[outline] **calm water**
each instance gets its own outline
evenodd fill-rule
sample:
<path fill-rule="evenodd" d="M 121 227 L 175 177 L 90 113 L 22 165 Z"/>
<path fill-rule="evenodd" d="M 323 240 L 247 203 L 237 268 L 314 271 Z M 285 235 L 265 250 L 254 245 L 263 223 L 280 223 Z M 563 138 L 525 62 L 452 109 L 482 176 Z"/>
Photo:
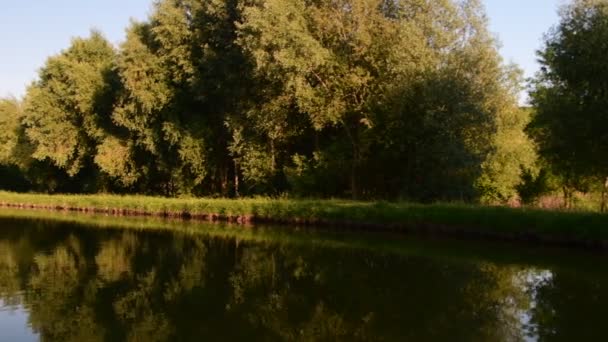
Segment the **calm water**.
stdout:
<path fill-rule="evenodd" d="M 570 251 L 495 244 L 432 240 L 413 240 L 404 237 L 299 231 L 288 234 L 276 229 L 229 227 L 153 221 L 54 215 L 34 218 L 3 211 L 0 215 L 0 341 L 301 341 L 595 341 L 608 339 L 608 270 L 605 255 Z M 176 231 L 129 229 L 135 227 L 160 228 L 170 226 Z"/>

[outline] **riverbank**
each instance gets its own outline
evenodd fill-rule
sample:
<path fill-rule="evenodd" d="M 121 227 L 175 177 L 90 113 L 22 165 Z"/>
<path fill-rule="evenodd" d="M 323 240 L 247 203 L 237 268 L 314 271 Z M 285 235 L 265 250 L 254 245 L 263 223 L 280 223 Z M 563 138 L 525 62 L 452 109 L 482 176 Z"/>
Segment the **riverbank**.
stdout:
<path fill-rule="evenodd" d="M 119 216 L 151 216 L 206 221 L 223 221 L 242 224 L 269 223 L 303 226 L 319 226 L 372 231 L 385 231 L 453 236 L 473 238 L 524 241 L 532 243 L 608 249 L 608 215 L 583 212 L 567 212 L 451 204 L 435 204 L 427 205 L 407 203 L 371 202 L 360 202 L 341 200 L 304 200 L 257 198 L 251 199 L 180 199 L 139 196 L 92 195 L 47 195 L 0 192 L 0 206 L 13 208 L 53 210 L 98 213 Z"/>

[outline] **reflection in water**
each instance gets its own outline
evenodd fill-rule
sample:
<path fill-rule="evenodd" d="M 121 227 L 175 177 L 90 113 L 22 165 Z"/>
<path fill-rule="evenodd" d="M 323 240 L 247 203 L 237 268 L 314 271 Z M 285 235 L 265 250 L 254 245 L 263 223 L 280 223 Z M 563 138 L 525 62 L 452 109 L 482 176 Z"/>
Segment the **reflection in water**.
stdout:
<path fill-rule="evenodd" d="M 536 327 L 533 321 L 533 312 L 537 304 L 538 292 L 543 286 L 548 286 L 552 280 L 553 276 L 552 272 L 549 270 L 542 270 L 530 269 L 520 273 L 514 280 L 518 285 L 526 294 L 528 298 L 528 304 L 525 310 L 521 310 L 519 314 L 519 319 L 522 324 L 522 329 L 526 331 L 525 341 L 536 341 L 541 340 Z"/>
<path fill-rule="evenodd" d="M 204 337 L 219 340 L 314 341 L 402 341 L 406 340 L 497 341 L 592 339 L 602 335 L 603 310 L 608 307 L 607 272 L 601 269 L 584 272 L 557 264 L 546 268 L 527 263 L 516 263 L 464 257 L 454 258 L 421 253 L 402 255 L 370 249 L 325 246 L 314 243 L 289 243 L 279 239 L 264 241 L 200 233 L 196 234 L 89 229 L 82 225 L 36 220 L 2 218 L 0 236 L 0 307 L 19 308 L 30 329 L 19 336 L 23 340 L 37 336 L 46 341 L 137 341 L 200 340 Z M 0 329 L 0 340 L 8 339 L 8 330 Z M 0 324 L 10 321 L 0 312 Z"/>

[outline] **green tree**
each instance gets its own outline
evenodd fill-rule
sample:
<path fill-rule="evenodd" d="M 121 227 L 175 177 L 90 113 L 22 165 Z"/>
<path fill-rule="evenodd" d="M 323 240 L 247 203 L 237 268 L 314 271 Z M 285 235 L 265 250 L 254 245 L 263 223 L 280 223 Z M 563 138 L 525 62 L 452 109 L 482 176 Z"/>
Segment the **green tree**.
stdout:
<path fill-rule="evenodd" d="M 160 191 L 167 194 L 192 193 L 220 193 L 227 195 L 229 191 L 228 178 L 232 168 L 228 147 L 231 133 L 226 123 L 228 118 L 237 116 L 241 111 L 241 103 L 248 101 L 247 64 L 240 50 L 234 43 L 236 36 L 234 23 L 238 20 L 239 13 L 236 1 L 184 1 L 166 0 L 157 2 L 148 22 L 132 24 L 118 59 L 119 70 L 124 88 L 118 105 L 113 117 L 117 125 L 126 131 L 121 144 L 127 154 L 149 156 L 142 159 L 131 156 L 132 164 L 108 167 L 115 169 L 114 174 L 127 180 L 147 178 L 147 185 L 159 183 L 164 187 Z M 130 172 L 135 169 L 146 170 L 145 174 L 134 175 Z M 144 167 L 134 167 L 138 160 L 146 161 Z"/>
<path fill-rule="evenodd" d="M 533 157 L 532 145 L 523 133 L 526 117 L 516 108 L 520 77 L 516 69 L 502 64 L 494 40 L 488 32 L 483 8 L 478 1 L 421 3 L 414 1 L 350 1 L 328 2 L 294 1 L 262 1 L 245 8 L 240 43 L 255 59 L 257 75 L 272 85 L 262 106 L 255 108 L 254 122 L 262 122 L 260 131 L 266 132 L 273 161 L 277 137 L 293 141 L 287 152 L 291 157 L 286 170 L 288 178 L 297 187 L 334 189 L 348 179 L 347 189 L 352 197 L 400 196 L 421 199 L 473 199 L 480 195 L 490 198 L 506 198 L 512 196 L 520 175 L 520 164 L 528 164 Z M 308 148 L 300 146 L 295 139 L 291 139 L 285 124 L 293 117 L 305 117 L 308 121 L 298 126 L 299 138 L 307 137 Z M 506 164 L 512 172 L 502 173 L 497 170 Z"/>
<path fill-rule="evenodd" d="M 545 45 L 538 55 L 542 67 L 532 85 L 531 97 L 535 112 L 534 118 L 529 128 L 532 135 L 539 145 L 541 155 L 551 169 L 561 180 L 566 206 L 570 207 L 572 203 L 572 195 L 575 190 L 588 190 L 590 181 L 600 180 L 606 193 L 608 170 L 608 162 L 604 157 L 608 151 L 608 131 L 605 127 L 608 123 L 608 65 L 604 62 L 608 56 L 608 47 L 605 43 L 608 39 L 608 2 L 604 0 L 576 0 L 560 9 L 561 22 L 546 36 Z"/>
<path fill-rule="evenodd" d="M 258 110 L 257 121 L 266 123 L 263 128 L 267 135 L 273 156 L 275 141 L 289 134 L 289 129 L 283 128 L 287 116 L 304 114 L 316 135 L 332 130 L 341 135 L 341 153 L 348 154 L 350 193 L 355 198 L 360 195 L 360 169 L 368 152 L 363 136 L 364 131 L 371 129 L 374 124 L 374 107 L 381 99 L 381 95 L 404 70 L 400 70 L 398 60 L 402 57 L 404 30 L 390 15 L 398 15 L 382 6 L 385 2 L 376 0 L 339 1 L 333 2 L 292 0 L 288 1 L 276 1 L 268 0 L 245 7 L 241 29 L 241 45 L 255 58 L 257 74 L 271 82 L 274 93 Z"/>
<path fill-rule="evenodd" d="M 0 170 L 1 178 L 0 187 L 10 190 L 19 191 L 35 190 L 40 191 L 52 191 L 64 187 L 67 183 L 63 173 L 47 161 L 38 161 L 33 158 L 34 146 L 27 137 L 23 121 L 25 115 L 22 102 L 13 98 L 0 99 Z"/>
<path fill-rule="evenodd" d="M 4 99 L 0 99 L 0 164 L 6 165 L 17 162 L 16 155 L 20 153 L 16 152 L 22 144 L 23 134 L 23 127 L 21 123 L 22 115 L 22 110 L 20 102 L 13 98 L 8 98 Z"/>
<path fill-rule="evenodd" d="M 45 65 L 39 72 L 39 79 L 28 88 L 24 108 L 23 121 L 27 137 L 33 145 L 32 158 L 41 161 L 48 161 L 65 172 L 73 178 L 83 170 L 90 174 L 94 174 L 93 159 L 96 153 L 96 146 L 107 135 L 106 128 L 111 124 L 110 115 L 112 107 L 113 77 L 113 66 L 115 59 L 115 52 L 112 46 L 99 32 L 93 31 L 89 38 L 75 38 L 68 49 L 48 59 Z M 96 181 L 79 179 L 86 183 Z"/>
<path fill-rule="evenodd" d="M 26 96 L 23 114 L 6 117 L 2 157 L 32 163 L 22 168 L 35 175 L 54 174 L 57 181 L 46 191 L 118 191 L 169 195 L 289 194 L 307 196 L 349 196 L 355 198 L 409 198 L 419 200 L 472 200 L 505 201 L 514 196 L 522 168 L 529 168 L 535 150 L 522 131 L 529 114 L 516 108 L 520 77 L 516 68 L 504 65 L 497 52 L 497 44 L 487 30 L 487 20 L 479 0 L 456 1 L 382 0 L 254 0 L 157 0 L 147 21 L 130 24 L 125 41 L 117 51 L 96 31 L 88 38 L 76 38 L 68 49 L 49 59 Z"/>

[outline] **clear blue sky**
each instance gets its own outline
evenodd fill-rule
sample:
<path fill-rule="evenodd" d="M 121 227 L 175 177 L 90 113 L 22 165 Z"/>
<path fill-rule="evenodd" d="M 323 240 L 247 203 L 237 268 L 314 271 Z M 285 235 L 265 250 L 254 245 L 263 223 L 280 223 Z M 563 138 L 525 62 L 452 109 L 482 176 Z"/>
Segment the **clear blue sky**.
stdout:
<path fill-rule="evenodd" d="M 0 18 L 0 96 L 12 95 L 19 96 L 23 95 L 26 86 L 35 78 L 36 72 L 44 63 L 47 57 L 58 52 L 69 45 L 71 37 L 87 35 L 91 28 L 96 28 L 102 31 L 111 42 L 118 43 L 123 39 L 125 29 L 131 18 L 145 19 L 150 9 L 152 0 L 0 0 L 1 7 Z M 484 0 L 490 21 L 490 30 L 498 36 L 502 44 L 501 52 L 507 62 L 514 62 L 524 69 L 527 76 L 532 76 L 537 69 L 535 51 L 540 47 L 543 34 L 553 25 L 557 23 L 557 7 L 565 0 Z"/>

